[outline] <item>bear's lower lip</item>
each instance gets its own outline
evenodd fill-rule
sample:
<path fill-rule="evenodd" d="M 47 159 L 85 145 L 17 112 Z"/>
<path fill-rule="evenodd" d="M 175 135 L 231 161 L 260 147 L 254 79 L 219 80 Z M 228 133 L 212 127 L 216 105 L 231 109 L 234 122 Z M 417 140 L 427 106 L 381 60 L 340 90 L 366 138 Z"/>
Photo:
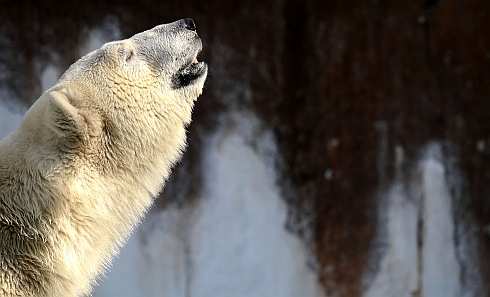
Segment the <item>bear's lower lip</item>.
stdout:
<path fill-rule="evenodd" d="M 173 88 L 175 89 L 188 86 L 189 85 L 204 74 L 206 69 L 206 64 L 203 62 L 198 62 L 195 57 L 192 62 L 176 74 L 172 80 Z"/>

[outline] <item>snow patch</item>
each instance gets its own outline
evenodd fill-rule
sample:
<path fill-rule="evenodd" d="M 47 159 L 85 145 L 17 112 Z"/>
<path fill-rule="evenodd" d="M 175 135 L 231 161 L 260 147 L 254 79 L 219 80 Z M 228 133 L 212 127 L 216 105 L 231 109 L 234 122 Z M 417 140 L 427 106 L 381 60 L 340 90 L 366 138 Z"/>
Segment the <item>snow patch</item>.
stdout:
<path fill-rule="evenodd" d="M 200 215 L 194 227 L 192 239 L 196 264 L 196 269 L 192 286 L 192 291 L 198 296 L 318 296 L 319 292 L 316 282 L 316 276 L 307 266 L 307 256 L 300 240 L 285 230 L 284 225 L 287 213 L 286 206 L 275 183 L 275 176 L 271 174 L 267 164 L 255 150 L 247 144 L 247 138 L 239 129 L 248 125 L 237 125 L 235 131 L 229 131 L 220 139 L 216 149 L 210 150 L 206 156 L 205 193 L 200 202 L 204 210 Z M 268 137 L 261 141 L 271 141 Z"/>
<path fill-rule="evenodd" d="M 456 255 L 454 237 L 454 221 L 451 210 L 452 200 L 445 179 L 445 170 L 442 161 L 430 156 L 422 165 L 423 217 L 423 245 L 422 260 L 423 264 L 422 271 L 422 296 L 441 297 L 461 296 L 461 291 L 459 279 L 460 270 L 456 259 Z"/>
<path fill-rule="evenodd" d="M 175 207 L 169 207 L 166 211 L 149 216 L 145 222 L 130 239 L 121 251 L 106 277 L 100 281 L 101 286 L 97 286 L 92 296 L 111 296 L 126 297 L 143 296 L 147 297 L 160 296 L 187 296 L 186 291 L 187 280 L 186 273 L 186 253 L 187 247 L 185 235 L 192 217 L 192 209 L 179 209 Z"/>
<path fill-rule="evenodd" d="M 453 215 L 453 199 L 450 192 L 441 144 L 430 144 L 424 150 L 424 156 L 419 162 L 415 179 L 405 180 L 401 178 L 401 167 L 397 166 L 395 182 L 387 193 L 388 213 L 386 225 L 387 231 L 386 239 L 388 247 L 387 251 L 381 261 L 380 268 L 374 280 L 363 295 L 367 297 L 381 296 L 406 297 L 418 296 L 423 297 L 477 296 L 462 288 L 461 277 L 464 273 L 461 269 L 468 263 L 458 263 L 457 252 L 455 219 Z M 410 192 L 409 188 L 414 190 L 415 194 Z M 459 243 L 460 247 L 466 245 Z M 459 252 L 465 254 L 466 250 Z"/>
<path fill-rule="evenodd" d="M 42 90 L 43 92 L 47 90 L 56 84 L 60 76 L 60 70 L 54 66 L 50 64 L 49 65 L 45 67 L 41 75 L 41 82 Z"/>
<path fill-rule="evenodd" d="M 410 200 L 404 193 L 402 184 L 396 183 L 389 193 L 390 206 L 388 211 L 387 238 L 389 247 L 387 252 L 381 262 L 378 274 L 373 283 L 364 296 L 367 297 L 391 296 L 395 297 L 412 296 L 417 290 L 418 282 L 417 226 L 418 208 L 415 202 Z"/>

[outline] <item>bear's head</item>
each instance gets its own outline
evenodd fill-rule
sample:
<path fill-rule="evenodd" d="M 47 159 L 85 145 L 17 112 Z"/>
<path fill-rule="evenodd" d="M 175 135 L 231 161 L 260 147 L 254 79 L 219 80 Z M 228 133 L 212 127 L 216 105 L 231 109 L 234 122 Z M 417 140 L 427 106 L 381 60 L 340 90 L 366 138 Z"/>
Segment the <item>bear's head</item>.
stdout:
<path fill-rule="evenodd" d="M 183 19 L 172 23 L 161 25 L 133 36 L 128 39 L 106 43 L 101 48 L 90 53 L 80 59 L 66 71 L 55 86 L 45 92 L 39 101 L 45 101 L 48 108 L 43 108 L 45 123 L 59 140 L 56 142 L 63 152 L 82 149 L 84 154 L 118 154 L 117 149 L 125 150 L 132 154 L 145 151 L 148 147 L 165 146 L 177 147 L 181 150 L 185 142 L 185 127 L 190 121 L 194 102 L 201 93 L 207 74 L 207 65 L 203 62 L 197 62 L 197 56 L 203 47 L 192 19 Z"/>
<path fill-rule="evenodd" d="M 99 90 L 112 85 L 103 84 L 112 82 L 127 88 L 147 88 L 153 85 L 158 85 L 167 96 L 175 96 L 179 98 L 195 99 L 200 95 L 207 72 L 206 63 L 197 61 L 197 56 L 202 48 L 202 43 L 196 31 L 196 27 L 192 19 L 184 19 L 173 23 L 158 26 L 150 30 L 135 35 L 129 39 L 107 43 L 100 48 L 88 54 L 71 66 L 61 78 L 59 82 L 68 81 L 74 81 L 78 79 L 87 80 L 93 78 L 90 84 L 98 85 Z M 82 72 L 90 72 L 92 77 L 88 77 Z M 117 88 L 108 91 L 117 92 Z M 141 90 L 136 89 L 138 94 Z"/>

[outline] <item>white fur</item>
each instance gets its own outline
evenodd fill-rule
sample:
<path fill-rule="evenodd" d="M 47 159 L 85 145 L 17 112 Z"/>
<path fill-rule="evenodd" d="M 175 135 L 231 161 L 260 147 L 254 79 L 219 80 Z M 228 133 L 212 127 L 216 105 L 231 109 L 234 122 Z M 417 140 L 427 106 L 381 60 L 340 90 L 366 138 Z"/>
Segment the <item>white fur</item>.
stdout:
<path fill-rule="evenodd" d="M 197 55 L 202 43 L 195 32 L 186 28 L 182 20 L 146 31 L 126 40 L 109 43 L 84 57 L 70 67 L 55 86 L 44 93 L 27 112 L 20 127 L 0 143 L 0 297 L 25 296 L 78 296 L 89 293 L 92 285 L 152 203 L 152 197 L 158 194 L 173 165 L 178 161 L 185 146 L 186 126 L 190 121 L 194 102 L 202 91 L 207 69 L 189 85 L 175 87 L 175 75 Z"/>

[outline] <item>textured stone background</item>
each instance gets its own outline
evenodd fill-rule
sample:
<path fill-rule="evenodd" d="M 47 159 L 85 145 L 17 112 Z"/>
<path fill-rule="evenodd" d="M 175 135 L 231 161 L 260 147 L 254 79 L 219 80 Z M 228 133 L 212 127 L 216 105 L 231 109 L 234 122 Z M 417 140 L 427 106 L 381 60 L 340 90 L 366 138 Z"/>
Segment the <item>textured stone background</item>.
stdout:
<path fill-rule="evenodd" d="M 0 1 L 0 86 L 5 90 L 2 98 L 12 98 L 28 106 L 42 93 L 40 75 L 49 60 L 62 70 L 78 58 L 77 47 L 91 29 L 108 18 L 117 20 L 123 37 L 183 17 L 193 17 L 205 46 L 200 58 L 210 64 L 210 73 L 204 94 L 196 105 L 194 121 L 191 126 L 189 151 L 169 183 L 170 189 L 157 200 L 157 207 L 165 207 L 166 203 L 187 204 L 197 196 L 201 179 L 199 150 L 205 134 L 199 131 L 213 131 L 217 125 L 215 115 L 222 111 L 235 108 L 254 110 L 276 134 L 283 162 L 279 164 L 285 197 L 289 206 L 287 227 L 309 245 L 318 262 L 318 277 L 326 292 L 335 292 L 340 296 L 359 296 L 363 280 L 370 263 L 370 252 L 376 237 L 379 193 L 386 190 L 396 176 L 395 147 L 402 147 L 405 155 L 400 171 L 408 179 L 421 148 L 432 140 L 441 143 L 446 173 L 460 175 L 462 182 L 451 184 L 455 225 L 461 224 L 467 216 L 475 217 L 477 229 L 473 235 L 478 243 L 480 268 L 486 296 L 490 296 L 490 238 L 489 234 L 490 216 L 490 2 L 453 0 L 397 1 L 240 0 L 236 1 L 100 1 Z"/>

